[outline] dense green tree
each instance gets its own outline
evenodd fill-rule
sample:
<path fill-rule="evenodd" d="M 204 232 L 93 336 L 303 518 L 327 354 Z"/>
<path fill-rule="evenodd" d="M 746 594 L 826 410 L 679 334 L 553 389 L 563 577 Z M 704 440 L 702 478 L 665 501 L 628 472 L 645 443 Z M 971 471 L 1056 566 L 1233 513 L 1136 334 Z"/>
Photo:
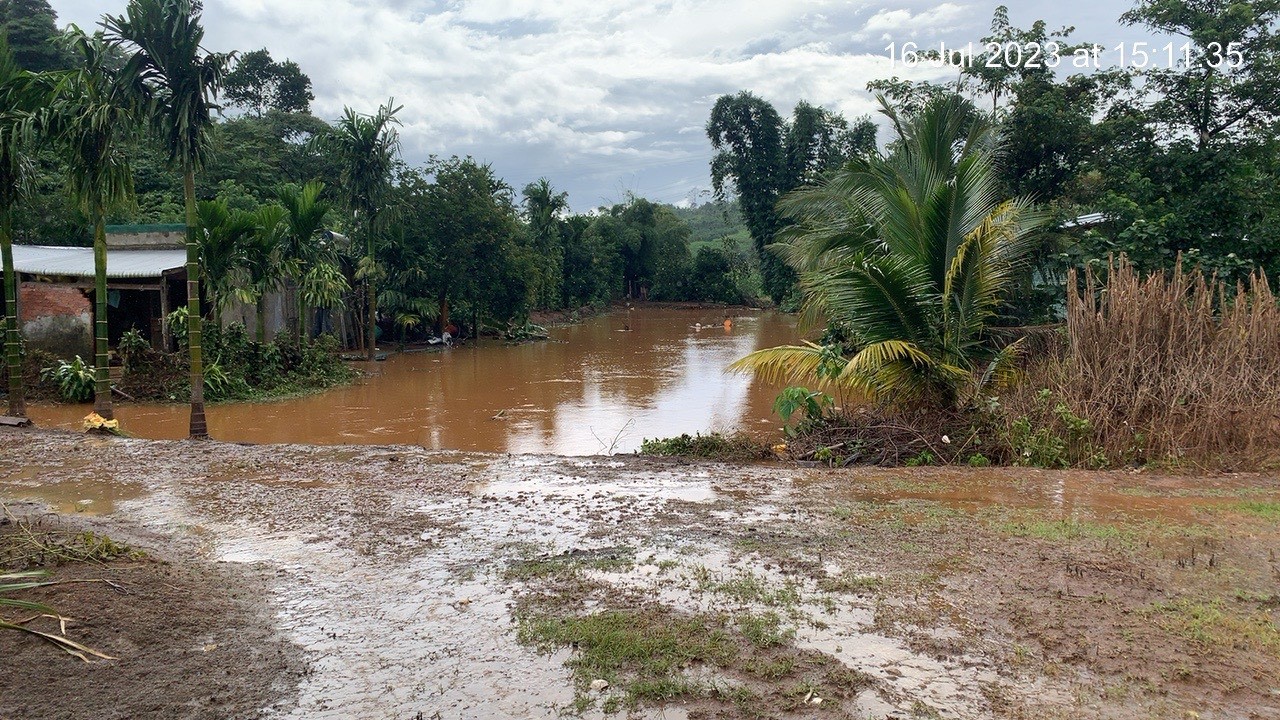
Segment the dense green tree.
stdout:
<path fill-rule="evenodd" d="M 65 69 L 71 67 L 75 59 L 59 41 L 56 13 L 46 0 L 0 0 L 0 35 L 5 36 L 19 66 L 32 72 Z"/>
<path fill-rule="evenodd" d="M 0 35 L 0 254 L 3 264 L 5 311 L 5 356 L 9 381 L 8 410 L 10 416 L 24 418 L 26 414 L 21 359 L 21 341 L 17 321 L 17 282 L 12 251 L 14 209 L 27 194 L 30 174 L 30 151 L 35 113 L 46 99 L 46 93 L 33 75 L 18 66 L 4 37 Z"/>
<path fill-rule="evenodd" d="M 815 180 L 822 174 L 848 159 L 870 151 L 875 145 L 874 125 L 867 119 L 861 119 L 852 126 L 838 114 L 804 103 L 798 105 L 789 123 L 766 101 L 746 91 L 718 98 L 705 129 L 716 153 L 711 164 L 712 183 L 717 198 L 723 199 L 730 187 L 735 193 L 759 255 L 765 291 L 779 303 L 794 289 L 795 275 L 783 262 L 765 250 L 785 224 L 776 209 L 776 203 L 783 194 Z"/>
<path fill-rule="evenodd" d="M 399 139 L 395 128 L 399 123 L 396 115 L 400 109 L 391 99 L 372 115 L 364 115 L 347 108 L 333 131 L 317 138 L 317 146 L 332 154 L 340 169 L 338 187 L 347 209 L 352 215 L 352 224 L 358 237 L 365 245 L 365 255 L 358 273 L 366 288 L 366 350 L 368 360 L 374 361 L 376 347 L 377 315 L 377 282 L 381 273 L 377 261 L 377 248 L 381 235 L 385 232 L 386 208 L 385 204 L 391 189 L 392 175 L 398 161 Z"/>
<path fill-rule="evenodd" d="M 465 304 L 472 309 L 473 321 L 487 318 L 498 323 L 506 323 L 527 313 L 530 305 L 532 259 L 528 250 L 511 188 L 495 176 L 491 168 L 466 157 L 434 160 L 426 169 L 433 181 L 425 188 L 420 215 L 423 253 L 430 261 L 430 283 L 437 301 L 437 321 L 442 329 L 449 325 L 450 303 Z"/>
<path fill-rule="evenodd" d="M 310 112 L 310 102 L 315 99 L 311 89 L 311 81 L 295 62 L 288 60 L 281 62 L 274 61 L 267 48 L 241 54 L 233 69 L 227 75 L 224 87 L 226 100 L 229 104 L 243 108 L 260 117 L 271 110 L 287 113 L 306 114 Z"/>
<path fill-rule="evenodd" d="M 109 374 L 106 221 L 109 210 L 131 201 L 133 193 L 132 173 L 124 147 L 127 139 L 137 128 L 140 118 L 139 106 L 129 87 L 130 79 L 120 73 L 101 34 L 90 36 L 73 30 L 67 40 L 80 58 L 81 66 L 59 83 L 52 106 L 47 114 L 49 129 L 65 155 L 68 190 L 91 221 L 93 227 L 95 271 L 94 299 L 95 375 L 95 412 L 107 420 L 114 418 Z"/>
<path fill-rule="evenodd" d="M 601 225 L 615 220 L 611 215 L 593 219 L 585 215 L 574 215 L 564 221 L 563 232 L 565 250 L 563 287 L 566 299 L 565 305 L 572 308 L 605 303 L 621 296 L 623 286 L 621 260 L 617 244 L 612 238 L 613 234 L 604 230 Z"/>
<path fill-rule="evenodd" d="M 1141 0 L 1120 18 L 1127 25 L 1142 25 L 1153 31 L 1187 38 L 1193 47 L 1190 66 L 1147 70 L 1142 75 L 1157 98 L 1151 108 L 1150 121 L 1169 130 L 1175 136 L 1189 137 L 1200 150 L 1221 139 L 1240 139 L 1271 126 L 1280 115 L 1280 0 Z"/>
<path fill-rule="evenodd" d="M 850 329 L 856 352 L 844 358 L 816 345 L 792 346 L 757 351 L 735 365 L 777 380 L 811 383 L 833 382 L 890 401 L 922 401 L 952 406 L 971 397 L 966 391 L 1009 368 L 1012 351 L 998 349 L 986 334 L 1002 295 L 1009 290 L 1026 251 L 1028 235 L 1040 220 L 1027 198 L 1001 199 L 995 161 L 998 153 L 993 126 L 966 101 L 956 96 L 933 101 L 918 115 L 905 119 L 886 106 L 885 111 L 899 136 L 888 155 L 854 159 L 814 187 L 798 190 L 782 202 L 783 211 L 797 223 L 787 232 L 786 257 L 801 276 L 807 318 L 825 318 Z"/>
<path fill-rule="evenodd" d="M 181 171 L 187 231 L 188 350 L 190 357 L 191 412 L 190 436 L 195 439 L 208 438 L 203 397 L 202 317 L 200 309 L 198 224 L 194 176 L 207 160 L 215 99 L 223 78 L 228 58 L 202 49 L 201 3 L 190 0 L 130 0 L 124 15 L 104 17 L 108 37 L 114 39 L 128 57 L 124 72 L 135 79 L 134 89 L 149 109 L 150 123 L 167 154 L 169 162 Z"/>

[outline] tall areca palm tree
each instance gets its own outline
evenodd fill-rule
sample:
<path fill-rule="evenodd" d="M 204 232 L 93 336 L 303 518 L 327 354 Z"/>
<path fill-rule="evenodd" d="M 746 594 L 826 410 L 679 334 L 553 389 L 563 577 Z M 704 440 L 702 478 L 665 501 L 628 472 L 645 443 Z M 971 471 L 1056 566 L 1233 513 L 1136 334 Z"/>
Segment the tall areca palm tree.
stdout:
<path fill-rule="evenodd" d="M 235 280 L 235 270 L 240 266 L 246 240 L 256 232 L 258 220 L 253 213 L 229 210 L 225 202 L 217 200 L 199 202 L 197 206 L 201 266 L 215 326 L 219 325 L 222 311 L 234 296 Z"/>
<path fill-rule="evenodd" d="M 1002 199 L 996 172 L 997 141 L 993 127 L 966 101 L 954 96 L 937 99 L 915 117 L 903 118 L 880 99 L 899 137 L 886 154 L 852 160 L 814 187 L 798 191 L 781 200 L 780 209 L 797 223 L 774 248 L 800 273 L 806 321 L 835 320 L 851 330 L 856 350 L 844 358 L 814 344 L 760 350 L 735 363 L 735 368 L 754 371 L 773 381 L 823 383 L 857 390 L 883 400 L 927 401 L 955 405 L 971 390 L 1007 370 L 1016 348 L 998 348 L 987 332 L 1003 295 L 1011 288 L 1028 249 L 1027 237 L 1044 221 L 1027 198 Z"/>
<path fill-rule="evenodd" d="M 259 343 L 266 343 L 265 318 L 266 296 L 273 290 L 279 287 L 284 276 L 283 247 L 288 234 L 287 211 L 279 205 L 267 205 L 252 214 L 255 222 L 255 230 L 244 239 L 241 263 L 244 273 L 243 281 L 235 292 L 241 301 L 256 305 L 256 336 Z"/>
<path fill-rule="evenodd" d="M 7 366 L 9 383 L 8 415 L 25 419 L 26 414 L 17 313 L 17 282 L 12 251 L 14 209 L 28 188 L 29 164 L 27 149 L 33 126 L 34 112 L 41 104 L 45 96 L 34 76 L 17 65 L 4 35 L 0 33 L 0 253 L 2 257 L 5 307 L 5 362 Z"/>
<path fill-rule="evenodd" d="M 134 79 L 135 92 L 148 103 L 150 124 L 162 141 L 171 163 L 182 171 L 186 221 L 188 321 L 191 397 L 190 436 L 194 439 L 208 438 L 203 397 L 202 317 L 200 308 L 198 226 L 194 176 L 207 159 L 216 96 L 226 71 L 227 55 L 206 52 L 201 46 L 204 34 L 200 19 L 201 4 L 194 0 L 130 0 L 124 15 L 104 17 L 108 37 L 131 53 L 124 71 Z"/>
<path fill-rule="evenodd" d="M 564 304 L 563 279 L 564 249 L 559 215 L 568 208 L 568 193 L 555 191 L 547 178 L 541 178 L 538 182 L 529 184 L 523 191 L 524 201 L 535 250 L 538 258 L 539 270 L 535 298 L 540 307 L 554 308 Z"/>
<path fill-rule="evenodd" d="M 376 244 L 380 232 L 385 200 L 399 148 L 399 141 L 395 126 L 399 124 L 396 115 L 401 108 L 389 99 L 374 115 L 364 115 L 347 108 L 332 132 L 320 138 L 320 145 L 335 156 L 341 169 L 340 188 L 348 209 L 353 213 L 357 237 L 365 242 L 366 252 L 357 276 L 365 282 L 367 309 L 366 338 L 367 357 L 371 361 L 375 358 L 377 309 L 376 283 L 377 279 Z"/>
<path fill-rule="evenodd" d="M 133 194 L 132 168 L 121 146 L 135 127 L 138 113 L 130 89 L 109 60 L 109 47 L 100 35 L 88 36 L 73 27 L 66 38 L 82 65 L 60 82 L 48 115 L 48 127 L 66 158 L 67 189 L 93 224 L 95 271 L 94 311 L 95 363 L 95 412 L 105 419 L 113 419 L 109 369 L 107 284 L 106 217 L 110 210 L 131 201 Z"/>
<path fill-rule="evenodd" d="M 285 220 L 287 230 L 281 250 L 288 274 L 295 285 L 295 298 L 297 313 L 297 338 L 300 343 L 306 336 L 307 302 L 302 291 L 303 279 L 319 265 L 330 260 L 326 251 L 329 246 L 320 242 L 320 234 L 324 228 L 324 220 L 331 208 L 330 204 L 322 199 L 324 183 L 312 180 L 300 188 L 289 186 L 280 189 L 277 197 L 287 213 Z"/>

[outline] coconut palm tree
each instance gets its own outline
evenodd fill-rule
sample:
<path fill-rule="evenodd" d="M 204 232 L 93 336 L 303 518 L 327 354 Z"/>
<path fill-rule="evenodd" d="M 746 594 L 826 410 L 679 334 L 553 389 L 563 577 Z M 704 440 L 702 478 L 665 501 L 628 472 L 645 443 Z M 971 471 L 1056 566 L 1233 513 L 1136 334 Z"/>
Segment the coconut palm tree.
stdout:
<path fill-rule="evenodd" d="M 2 257 L 5 307 L 5 359 L 9 379 L 8 415 L 20 418 L 26 418 L 25 399 L 21 361 L 21 342 L 17 321 L 17 282 L 12 251 L 14 209 L 28 188 L 29 158 L 26 151 L 34 125 L 33 111 L 40 106 L 45 96 L 35 76 L 20 68 L 15 61 L 4 34 L 0 33 L 0 253 Z"/>
<path fill-rule="evenodd" d="M 216 96 L 225 74 L 229 56 L 206 52 L 201 46 L 204 33 L 200 20 L 201 4 L 194 0 L 130 0 L 124 15 L 103 17 L 107 36 L 125 50 L 129 58 L 123 71 L 134 80 L 135 93 L 148 104 L 150 124 L 168 153 L 170 162 L 182 172 L 186 219 L 187 281 L 191 400 L 190 435 L 194 440 L 208 438 L 203 397 L 202 318 L 200 307 L 198 224 L 194 176 L 207 159 Z"/>
<path fill-rule="evenodd" d="M 898 137 L 886 153 L 850 161 L 814 187 L 793 192 L 780 203 L 780 209 L 796 223 L 774 248 L 800 273 L 807 324 L 835 321 L 852 330 L 855 351 L 844 357 L 812 343 L 760 350 L 735 363 L 734 369 L 753 371 L 772 381 L 835 385 L 889 401 L 923 401 L 954 405 L 973 395 L 971 391 L 1007 371 L 1017 347 L 998 348 L 987 332 L 1001 300 L 1011 288 L 1028 249 L 1027 237 L 1044 221 L 1027 198 L 1004 199 L 1000 195 L 995 161 L 999 150 L 993 126 L 966 101 L 956 96 L 938 98 L 916 116 L 903 119 L 880 98 Z"/>
<path fill-rule="evenodd" d="M 253 213 L 229 210 L 223 200 L 200 201 L 197 206 L 201 266 L 215 327 L 220 325 L 222 311 L 233 297 L 236 280 L 235 271 L 240 265 L 244 251 L 244 243 L 257 229 L 257 219 Z"/>
<path fill-rule="evenodd" d="M 135 130 L 138 114 L 130 89 L 111 61 L 108 47 L 100 33 L 90 37 L 73 26 L 66 37 L 67 43 L 81 62 L 79 69 L 66 75 L 58 85 L 51 106 L 46 114 L 47 128 L 66 159 L 67 189 L 93 225 L 95 272 L 94 298 L 95 376 L 94 412 L 106 419 L 113 419 L 108 349 L 106 218 L 108 211 L 132 201 L 133 183 L 131 166 L 121 146 Z"/>
<path fill-rule="evenodd" d="M 320 236 L 324 228 L 324 220 L 331 208 L 330 204 L 321 198 L 325 185 L 318 181 L 311 181 L 300 188 L 289 186 L 280 189 L 277 195 L 281 204 L 287 212 L 285 220 L 287 231 L 281 249 L 288 275 L 295 285 L 295 299 L 297 311 L 297 338 L 300 343 L 306 335 L 306 325 L 308 302 L 301 290 L 303 278 L 313 271 L 317 265 L 330 261 L 327 251 L 330 246 L 323 243 Z M 330 277 L 329 272 L 314 276 L 317 280 Z"/>
<path fill-rule="evenodd" d="M 237 297 L 243 302 L 256 306 L 256 338 L 259 343 L 266 343 L 265 320 L 266 296 L 281 285 L 284 276 L 283 247 L 288 234 L 287 211 L 279 205 L 261 206 L 253 215 L 255 230 L 244 239 L 241 260 L 244 276 L 236 291 Z"/>
<path fill-rule="evenodd" d="M 384 204 L 399 149 L 399 138 L 394 126 L 399 125 L 396 115 L 401 108 L 390 99 L 374 115 L 365 115 L 346 108 L 343 116 L 331 132 L 319 138 L 318 146 L 334 155 L 340 167 L 340 189 L 348 209 L 352 212 L 357 238 L 365 240 L 366 252 L 356 276 L 365 282 L 367 309 L 366 338 L 367 357 L 371 362 L 374 358 L 376 345 L 377 298 L 376 288 L 379 272 L 376 260 L 376 246 L 386 208 Z"/>

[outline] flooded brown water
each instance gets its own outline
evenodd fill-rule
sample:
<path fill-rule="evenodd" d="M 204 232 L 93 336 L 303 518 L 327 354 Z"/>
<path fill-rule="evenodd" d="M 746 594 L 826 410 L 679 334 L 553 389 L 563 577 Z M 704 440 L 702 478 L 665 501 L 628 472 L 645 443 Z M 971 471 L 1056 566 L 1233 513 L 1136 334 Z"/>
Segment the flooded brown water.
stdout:
<path fill-rule="evenodd" d="M 623 331 L 626 313 L 615 313 L 551 331 L 551 341 L 513 346 L 489 343 L 437 352 L 403 353 L 366 368 L 372 375 L 353 385 L 302 398 L 271 402 L 215 405 L 207 409 L 211 435 L 220 440 L 262 443 L 371 444 L 413 444 L 435 449 L 586 455 L 634 451 L 643 439 L 714 430 L 758 429 L 766 432 L 779 424 L 770 411 L 777 389 L 726 371 L 726 365 L 756 349 L 796 341 L 794 319 L 776 313 L 735 310 L 732 330 L 722 328 L 724 312 L 716 309 L 643 309 L 631 313 L 631 332 Z M 178 439 L 186 435 L 188 412 L 186 405 L 118 404 L 116 413 L 126 433 L 148 439 Z M 78 428 L 89 407 L 39 404 L 30 408 L 30 415 L 40 427 Z"/>

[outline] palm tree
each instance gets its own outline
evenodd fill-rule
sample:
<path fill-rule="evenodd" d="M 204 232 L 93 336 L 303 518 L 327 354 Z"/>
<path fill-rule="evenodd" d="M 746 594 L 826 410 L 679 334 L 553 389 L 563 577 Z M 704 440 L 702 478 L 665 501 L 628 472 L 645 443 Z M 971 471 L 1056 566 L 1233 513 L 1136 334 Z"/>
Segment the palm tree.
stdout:
<path fill-rule="evenodd" d="M 300 343 L 305 336 L 308 302 L 301 289 L 303 279 L 319 265 L 329 261 L 327 250 L 330 246 L 323 244 L 319 237 L 324 227 L 324 220 L 331 208 L 329 203 L 320 199 L 325 187 L 322 182 L 312 181 L 299 188 L 287 186 L 279 190 L 278 199 L 287 212 L 285 220 L 287 230 L 281 250 L 289 277 L 296 283 L 297 338 Z M 332 277 L 330 273 L 321 273 L 316 279 Z"/>
<path fill-rule="evenodd" d="M 0 253 L 2 257 L 5 306 L 5 358 L 9 380 L 8 415 L 19 418 L 26 418 L 24 386 L 21 363 L 21 342 L 17 321 L 17 282 L 12 251 L 14 209 L 27 190 L 30 164 L 26 150 L 33 126 L 33 111 L 40 106 L 45 95 L 35 77 L 17 65 L 4 35 L 0 32 Z"/>
<path fill-rule="evenodd" d="M 239 266 L 243 257 L 245 241 L 256 231 L 258 221 L 253 213 L 229 210 L 223 200 L 200 201 L 197 206 L 201 266 L 211 308 L 213 323 L 218 327 L 221 322 L 221 313 L 234 295 L 235 281 L 235 271 Z"/>
<path fill-rule="evenodd" d="M 852 160 L 813 187 L 793 192 L 779 206 L 796 224 L 774 248 L 800 273 L 805 321 L 811 325 L 829 319 L 850 329 L 855 349 L 848 357 L 810 343 L 758 351 L 735 363 L 734 369 L 754 371 L 770 381 L 824 384 L 855 390 L 886 401 L 930 401 L 953 406 L 965 399 L 965 389 L 975 390 L 1010 369 L 1016 346 L 999 349 L 987 332 L 1002 297 L 1012 286 L 1028 249 L 1027 237 L 1044 221 L 1027 198 L 1001 199 L 995 161 L 999 150 L 992 125 L 966 101 L 954 96 L 936 99 L 914 117 L 903 119 L 881 97 L 881 102 L 899 137 L 886 154 Z"/>
<path fill-rule="evenodd" d="M 568 194 L 564 192 L 556 193 L 547 178 L 541 178 L 538 182 L 529 184 L 523 192 L 527 215 L 539 264 L 539 275 L 535 296 L 539 307 L 553 308 L 564 305 L 563 280 L 564 249 L 559 218 L 560 213 L 568 208 Z"/>
<path fill-rule="evenodd" d="M 287 212 L 282 206 L 268 204 L 252 214 L 255 222 L 255 231 L 244 239 L 241 261 L 245 276 L 236 291 L 237 297 L 243 302 L 256 305 L 256 337 L 258 343 L 266 343 L 265 318 L 266 296 L 273 290 L 279 287 L 283 278 L 282 248 L 288 233 Z"/>
<path fill-rule="evenodd" d="M 100 33 L 90 37 L 73 26 L 66 39 L 83 64 L 60 82 L 47 116 L 48 128 L 60 147 L 66 159 L 68 191 L 92 223 L 94 231 L 95 288 L 94 292 L 95 380 L 94 412 L 106 419 L 113 419 L 108 349 L 106 218 L 109 211 L 130 201 L 134 195 L 131 166 L 120 146 L 135 129 L 137 114 L 129 89 L 110 61 L 109 48 Z"/>
<path fill-rule="evenodd" d="M 214 101 L 226 71 L 228 56 L 206 52 L 201 46 L 204 32 L 200 22 L 200 4 L 193 0 L 130 0 L 124 15 L 103 18 L 108 37 L 131 53 L 124 72 L 134 79 L 135 92 L 148 104 L 152 128 L 162 140 L 171 163 L 182 171 L 186 220 L 187 280 L 191 399 L 190 438 L 203 439 L 208 437 L 203 398 L 202 318 L 200 309 L 198 224 L 195 191 L 195 173 L 204 165 L 209 149 L 209 133 L 213 123 Z"/>
<path fill-rule="evenodd" d="M 393 126 L 400 124 L 395 115 L 402 109 L 389 99 L 374 115 L 364 115 L 347 108 L 333 131 L 319 139 L 319 145 L 334 155 L 340 167 L 341 191 L 348 209 L 353 213 L 355 229 L 366 245 L 366 253 L 356 276 L 365 282 L 367 307 L 366 342 L 367 358 L 374 360 L 376 346 L 377 298 L 375 285 L 379 274 L 376 258 L 376 242 L 380 232 L 384 203 L 399 148 L 398 134 Z"/>

